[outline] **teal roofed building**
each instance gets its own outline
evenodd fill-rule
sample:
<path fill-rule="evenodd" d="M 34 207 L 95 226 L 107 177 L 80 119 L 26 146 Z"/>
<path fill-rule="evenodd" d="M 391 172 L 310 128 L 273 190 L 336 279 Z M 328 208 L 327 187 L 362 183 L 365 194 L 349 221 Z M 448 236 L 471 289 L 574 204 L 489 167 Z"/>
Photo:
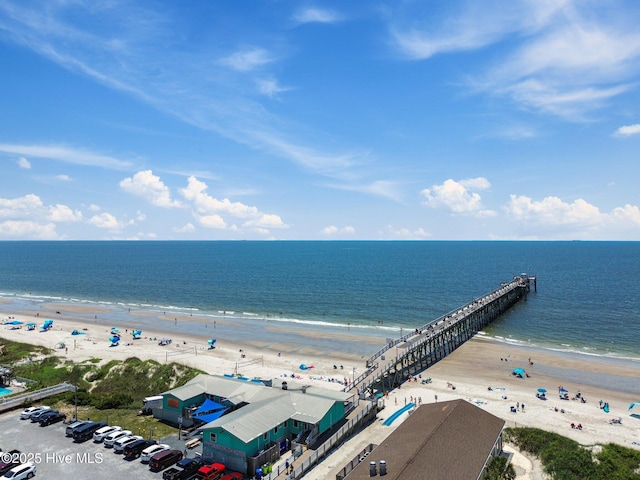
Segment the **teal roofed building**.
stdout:
<path fill-rule="evenodd" d="M 202 433 L 202 456 L 206 462 L 221 462 L 230 469 L 254 476 L 255 470 L 266 463 L 273 462 L 289 450 L 309 444 L 330 433 L 343 423 L 347 414 L 354 406 L 354 394 L 313 386 L 305 385 L 285 379 L 263 380 L 252 380 L 242 377 L 199 375 L 183 386 L 163 393 L 163 408 L 154 410 L 154 416 L 175 424 L 181 424 L 185 427 L 196 426 Z"/>

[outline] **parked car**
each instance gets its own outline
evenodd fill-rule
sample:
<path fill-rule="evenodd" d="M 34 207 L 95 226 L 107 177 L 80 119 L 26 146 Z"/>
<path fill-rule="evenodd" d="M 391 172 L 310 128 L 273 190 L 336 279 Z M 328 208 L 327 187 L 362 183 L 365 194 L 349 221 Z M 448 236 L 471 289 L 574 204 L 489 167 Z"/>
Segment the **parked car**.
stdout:
<path fill-rule="evenodd" d="M 66 414 L 59 412 L 48 414 L 40 417 L 39 422 L 41 427 L 47 426 L 58 422 L 66 420 Z"/>
<path fill-rule="evenodd" d="M 170 446 L 166 444 L 156 444 L 145 449 L 141 452 L 141 456 L 140 458 L 142 463 L 148 463 L 152 457 L 156 454 L 165 450 L 169 450 Z"/>
<path fill-rule="evenodd" d="M 6 473 L 3 478 L 10 478 L 13 480 L 17 480 L 30 479 L 35 475 L 36 471 L 36 465 L 31 462 L 27 462 L 14 467 Z"/>
<path fill-rule="evenodd" d="M 7 472 L 21 463 L 18 459 L 19 457 L 20 451 L 15 449 L 5 453 L 2 457 L 3 461 L 0 464 L 0 475 L 4 475 Z M 11 457 L 8 456 L 7 453 L 11 455 Z M 15 459 L 15 461 L 12 460 Z"/>
<path fill-rule="evenodd" d="M 114 432 L 106 436 L 103 441 L 105 448 L 112 448 L 115 442 L 120 439 L 126 437 L 131 436 L 132 432 L 128 430 L 123 430 Z"/>
<path fill-rule="evenodd" d="M 123 451 L 126 446 L 127 445 L 132 443 L 138 440 L 142 440 L 144 438 L 141 436 L 127 436 L 129 437 L 124 437 L 118 440 L 114 443 L 113 448 L 115 453 L 123 453 Z"/>
<path fill-rule="evenodd" d="M 67 426 L 65 430 L 65 435 L 68 437 L 72 437 L 74 431 L 83 425 L 84 425 L 90 422 L 87 420 L 77 420 L 67 425 Z"/>
<path fill-rule="evenodd" d="M 163 472 L 163 480 L 185 480 L 190 478 L 197 473 L 197 472 L 203 465 L 202 461 L 198 458 L 184 458 L 177 462 L 173 467 L 169 468 Z"/>
<path fill-rule="evenodd" d="M 156 444 L 156 440 L 138 440 L 125 446 L 123 452 L 124 458 L 128 460 L 132 460 L 140 457 L 143 450 L 151 446 Z"/>
<path fill-rule="evenodd" d="M 243 480 L 244 476 L 244 475 L 238 472 L 232 472 L 230 473 L 225 475 L 219 480 Z"/>
<path fill-rule="evenodd" d="M 202 466 L 198 471 L 195 478 L 199 480 L 219 480 L 222 476 L 226 467 L 220 463 L 213 463 L 213 464 Z"/>
<path fill-rule="evenodd" d="M 24 409 L 20 414 L 20 419 L 23 420 L 30 419 L 32 415 L 38 412 L 45 410 L 50 410 L 50 406 L 34 406 Z"/>
<path fill-rule="evenodd" d="M 73 436 L 74 442 L 78 443 L 86 441 L 92 438 L 94 432 L 102 427 L 106 426 L 106 422 L 90 422 L 81 426 L 76 430 L 74 431 Z"/>
<path fill-rule="evenodd" d="M 38 410 L 37 412 L 33 412 L 29 417 L 29 420 L 31 420 L 31 423 L 37 423 L 41 416 L 49 412 L 57 412 L 57 410 L 52 410 L 49 408 L 45 408 L 47 409 Z"/>
<path fill-rule="evenodd" d="M 93 440 L 95 443 L 99 443 L 103 441 L 105 437 L 114 432 L 123 430 L 120 426 L 106 426 L 97 430 L 93 435 Z"/>
<path fill-rule="evenodd" d="M 150 458 L 149 463 L 149 467 L 151 471 L 157 472 L 166 468 L 174 464 L 179 461 L 183 458 L 183 451 L 177 450 L 167 450 L 157 453 Z"/>

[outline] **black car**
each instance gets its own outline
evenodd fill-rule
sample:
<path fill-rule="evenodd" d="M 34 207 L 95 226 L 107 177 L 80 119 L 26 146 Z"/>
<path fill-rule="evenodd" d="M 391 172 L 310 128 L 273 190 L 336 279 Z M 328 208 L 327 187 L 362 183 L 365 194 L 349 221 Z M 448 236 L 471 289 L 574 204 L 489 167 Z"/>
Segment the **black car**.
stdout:
<path fill-rule="evenodd" d="M 97 430 L 107 425 L 107 422 L 90 422 L 81 426 L 73 432 L 73 438 L 74 442 L 79 443 L 86 441 L 93 437 L 93 433 Z"/>
<path fill-rule="evenodd" d="M 56 412 L 46 415 L 42 416 L 39 421 L 41 427 L 47 426 L 58 422 L 66 420 L 66 415 L 60 412 Z"/>
<path fill-rule="evenodd" d="M 32 423 L 37 423 L 44 416 L 53 413 L 58 413 L 58 410 L 42 410 L 31 415 L 30 419 Z"/>
<path fill-rule="evenodd" d="M 23 463 L 19 461 L 20 454 L 20 450 L 12 450 L 3 454 L 3 460 L 9 460 L 0 462 L 0 475 L 3 475 L 10 470 L 15 467 Z M 11 455 L 11 458 L 8 456 Z"/>
<path fill-rule="evenodd" d="M 156 444 L 156 440 L 136 440 L 130 444 L 125 446 L 123 452 L 125 459 L 130 460 L 139 458 L 143 450 L 151 446 Z"/>

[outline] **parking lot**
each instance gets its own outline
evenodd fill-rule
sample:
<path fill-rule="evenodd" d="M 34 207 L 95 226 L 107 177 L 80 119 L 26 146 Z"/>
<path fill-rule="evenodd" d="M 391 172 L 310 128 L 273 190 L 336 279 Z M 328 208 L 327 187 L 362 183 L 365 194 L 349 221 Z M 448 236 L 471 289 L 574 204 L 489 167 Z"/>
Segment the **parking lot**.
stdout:
<path fill-rule="evenodd" d="M 45 427 L 27 420 L 19 420 L 20 409 L 0 415 L 0 448 L 5 452 L 15 449 L 23 453 L 26 460 L 37 464 L 36 479 L 53 479 L 72 478 L 102 480 L 133 478 L 137 480 L 161 480 L 162 473 L 151 472 L 146 464 L 142 464 L 139 459 L 128 461 L 124 459 L 122 455 L 113 453 L 113 449 L 107 448 L 90 440 L 83 443 L 74 443 L 71 438 L 65 436 L 66 424 L 58 423 Z M 184 449 L 184 443 L 175 436 L 158 440 L 158 443 L 167 443 L 173 448 Z M 195 452 L 191 451 L 189 457 L 195 456 Z"/>

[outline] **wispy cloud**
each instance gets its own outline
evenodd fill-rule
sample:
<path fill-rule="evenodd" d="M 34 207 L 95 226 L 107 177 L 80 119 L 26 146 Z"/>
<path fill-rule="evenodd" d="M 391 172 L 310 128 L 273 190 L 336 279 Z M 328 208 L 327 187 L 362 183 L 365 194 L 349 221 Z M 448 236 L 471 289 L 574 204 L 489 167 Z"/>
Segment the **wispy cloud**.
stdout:
<path fill-rule="evenodd" d="M 237 142 L 293 162 L 318 174 L 331 176 L 336 169 L 342 170 L 351 154 L 323 152 L 323 144 L 315 139 L 323 134 L 300 134 L 305 128 L 275 114 L 256 99 L 256 81 L 263 96 L 272 98 L 284 89 L 268 69 L 282 59 L 280 41 L 246 42 L 252 46 L 231 50 L 222 42 L 203 43 L 197 51 L 185 47 L 175 33 L 176 19 L 161 12 L 123 2 L 95 5 L 91 2 L 49 2 L 46 9 L 36 8 L 17 1 L 0 3 L 0 29 L 4 30 L 7 37 L 69 70 L 82 74 L 108 87 L 134 96 L 158 109 L 200 129 L 211 131 Z M 307 12 L 307 21 L 326 21 L 337 18 L 319 9 L 315 14 Z M 118 168 L 129 167 L 128 163 L 109 159 L 106 164 Z M 257 73 L 270 80 L 262 81 L 251 76 Z M 158 49 L 158 45 L 169 46 Z"/>
<path fill-rule="evenodd" d="M 392 21 L 391 36 L 397 48 L 408 58 L 420 60 L 427 59 L 435 55 L 478 50 L 490 45 L 500 47 L 493 64 L 471 73 L 467 85 L 475 91 L 508 97 L 516 104 L 525 108 L 559 116 L 574 121 L 584 121 L 589 112 L 606 105 L 613 99 L 635 87 L 634 79 L 640 71 L 640 38 L 635 23 L 624 17 L 624 9 L 617 10 L 611 5 L 598 7 L 593 11 L 594 4 L 585 5 L 571 0 L 559 1 L 521 1 L 508 2 L 464 2 L 435 18 L 417 15 L 409 20 L 405 17 Z M 583 6 L 591 9 L 589 14 L 583 13 Z"/>
<path fill-rule="evenodd" d="M 22 157 L 20 157 L 17 161 L 18 164 L 20 168 L 27 169 L 31 169 L 31 164 L 26 158 Z"/>
<path fill-rule="evenodd" d="M 340 21 L 343 19 L 341 15 L 335 11 L 317 8 L 308 8 L 297 11 L 293 16 L 293 19 L 297 22 L 302 24 L 307 23 L 335 23 Z"/>
<path fill-rule="evenodd" d="M 8 144 L 0 144 L 0 151 L 7 154 L 24 155 L 31 157 L 53 160 L 74 164 L 82 165 L 95 166 L 120 170 L 129 169 L 132 164 L 130 161 L 121 160 L 117 158 L 110 156 L 79 149 L 64 146 L 46 145 L 30 145 Z"/>
<path fill-rule="evenodd" d="M 251 71 L 268 64 L 274 61 L 265 48 L 252 48 L 240 50 L 220 59 L 219 63 L 222 65 L 227 66 L 235 70 L 243 72 Z"/>

